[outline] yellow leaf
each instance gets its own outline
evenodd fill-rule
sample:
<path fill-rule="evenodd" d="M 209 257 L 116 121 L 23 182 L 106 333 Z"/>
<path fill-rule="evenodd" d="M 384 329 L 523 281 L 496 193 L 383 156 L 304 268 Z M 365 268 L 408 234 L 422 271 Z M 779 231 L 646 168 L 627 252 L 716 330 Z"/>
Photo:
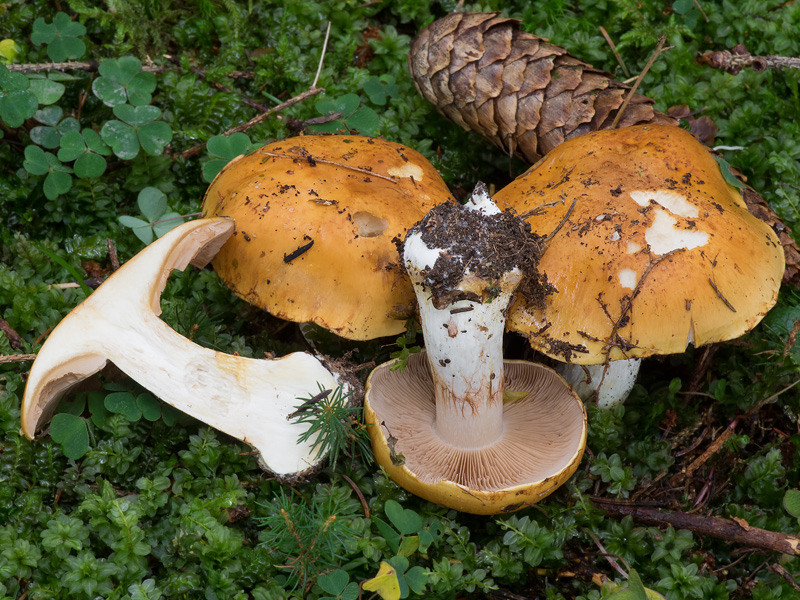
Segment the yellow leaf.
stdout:
<path fill-rule="evenodd" d="M 516 401 L 528 396 L 529 392 L 525 391 L 516 391 L 504 390 L 503 395 L 503 404 L 508 403 Z"/>
<path fill-rule="evenodd" d="M 382 561 L 378 573 L 374 578 L 362 582 L 362 590 L 377 592 L 384 600 L 400 600 L 400 590 L 398 578 L 395 569 L 385 561 Z"/>
<path fill-rule="evenodd" d="M 0 41 L 0 55 L 5 61 L 10 63 L 13 62 L 19 52 L 19 47 L 13 39 L 4 39 Z"/>

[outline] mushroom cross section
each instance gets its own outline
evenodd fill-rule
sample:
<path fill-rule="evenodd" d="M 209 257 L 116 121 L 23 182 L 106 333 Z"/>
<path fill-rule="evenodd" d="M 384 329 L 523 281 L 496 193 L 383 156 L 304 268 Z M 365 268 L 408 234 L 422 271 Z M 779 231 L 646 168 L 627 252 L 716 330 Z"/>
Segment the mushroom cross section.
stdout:
<path fill-rule="evenodd" d="M 498 210 L 481 183 L 466 206 L 449 203 L 437 206 L 422 221 L 410 229 L 403 246 L 404 261 L 418 299 L 426 351 L 410 357 L 404 369 L 393 370 L 396 360 L 377 367 L 368 378 L 365 413 L 377 459 L 396 482 L 424 498 L 461 510 L 482 515 L 512 510 L 540 500 L 564 482 L 576 469 L 584 450 L 586 431 L 585 413 L 581 401 L 555 372 L 546 367 L 522 361 L 502 361 L 502 343 L 506 312 L 512 296 L 520 285 L 539 301 L 548 289 L 536 272 L 537 239 L 520 219 Z"/>
<path fill-rule="evenodd" d="M 176 332 L 160 319 L 160 297 L 169 275 L 174 269 L 183 270 L 190 264 L 205 266 L 233 231 L 233 221 L 223 218 L 196 220 L 179 226 L 151 244 L 127 262 L 57 325 L 39 352 L 30 372 L 23 399 L 21 419 L 23 433 L 31 440 L 38 429 L 51 418 L 60 398 L 74 385 L 99 372 L 109 360 L 126 374 L 167 403 L 207 424 L 249 444 L 259 453 L 262 466 L 280 476 L 294 476 L 313 469 L 321 460 L 313 440 L 298 444 L 298 437 L 307 430 L 307 425 L 290 422 L 287 418 L 301 401 L 297 398 L 310 397 L 319 392 L 319 386 L 331 389 L 341 385 L 337 376 L 312 355 L 298 352 L 275 360 L 260 360 L 225 354 L 198 345 Z"/>

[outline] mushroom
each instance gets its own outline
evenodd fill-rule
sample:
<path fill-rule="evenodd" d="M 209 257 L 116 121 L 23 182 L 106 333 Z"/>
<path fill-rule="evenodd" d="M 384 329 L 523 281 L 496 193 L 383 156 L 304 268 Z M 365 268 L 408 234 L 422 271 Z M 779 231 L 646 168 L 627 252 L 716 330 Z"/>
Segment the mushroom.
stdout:
<path fill-rule="evenodd" d="M 30 372 L 23 398 L 21 420 L 23 433 L 30 439 L 51 417 L 59 400 L 72 386 L 97 373 L 110 361 L 134 380 L 174 407 L 250 445 L 259 453 L 262 466 L 281 476 L 292 476 L 312 469 L 321 461 L 313 440 L 298 444 L 298 439 L 307 429 L 307 425 L 290 422 L 287 418 L 299 404 L 298 398 L 316 395 L 321 387 L 334 389 L 343 383 L 315 357 L 302 351 L 274 360 L 261 360 L 229 355 L 199 346 L 176 332 L 160 319 L 160 297 L 169 274 L 175 269 L 183 270 L 189 263 L 203 267 L 232 233 L 234 223 L 225 217 L 188 222 L 172 230 L 128 261 L 59 323 L 40 350 Z"/>
<path fill-rule="evenodd" d="M 776 302 L 784 266 L 784 252 L 773 230 L 749 213 L 739 191 L 726 180 L 713 156 L 685 130 L 671 126 L 648 125 L 591 133 L 563 143 L 494 196 L 498 204 L 528 215 L 532 230 L 543 235 L 558 230 L 546 244 L 539 267 L 559 292 L 549 295 L 541 307 L 520 298 L 509 313 L 508 328 L 525 334 L 533 347 L 554 358 L 580 365 L 601 365 L 592 380 L 610 379 L 606 364 L 627 373 L 623 391 L 632 387 L 636 365 L 613 362 L 684 351 L 689 344 L 697 346 L 736 338 L 753 328 Z M 614 394 L 607 394 L 605 404 L 620 401 Z"/>
<path fill-rule="evenodd" d="M 377 460 L 397 483 L 423 498 L 466 512 L 486 514 L 515 510 L 544 498 L 571 476 L 581 459 L 586 440 L 586 419 L 583 404 L 561 377 L 547 367 L 523 361 L 502 361 L 502 343 L 506 313 L 512 295 L 521 283 L 532 297 L 542 298 L 548 289 L 536 272 L 536 240 L 524 223 L 509 213 L 500 212 L 480 183 L 465 207 L 451 202 L 437 206 L 419 223 L 410 229 L 404 243 L 403 258 L 418 299 L 426 352 L 410 356 L 404 370 L 396 369 L 396 359 L 379 366 L 368 377 L 364 414 Z"/>
<path fill-rule="evenodd" d="M 365 340 L 404 332 L 404 320 L 414 314 L 414 294 L 392 241 L 424 216 L 436 204 L 452 198 L 437 171 L 421 154 L 405 146 L 372 137 L 338 136 L 304 136 L 275 142 L 229 163 L 212 182 L 205 196 L 202 209 L 205 216 L 228 216 L 236 220 L 236 231 L 212 262 L 217 273 L 238 296 L 284 320 L 316 323 L 347 339 Z"/>

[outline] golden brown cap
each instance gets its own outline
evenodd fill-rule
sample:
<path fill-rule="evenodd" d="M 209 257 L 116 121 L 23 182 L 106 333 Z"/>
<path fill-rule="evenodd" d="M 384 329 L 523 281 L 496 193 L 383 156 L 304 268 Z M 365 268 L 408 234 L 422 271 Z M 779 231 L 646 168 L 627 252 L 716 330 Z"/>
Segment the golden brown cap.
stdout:
<path fill-rule="evenodd" d="M 583 403 L 558 374 L 545 366 L 523 361 L 504 361 L 505 388 L 519 398 L 503 405 L 503 435 L 497 442 L 482 448 L 456 448 L 442 441 L 435 429 L 434 383 L 426 353 L 410 355 L 405 370 L 392 370 L 395 360 L 380 365 L 371 374 L 366 384 L 365 417 L 376 459 L 396 483 L 420 497 L 458 510 L 475 514 L 492 514 L 514 511 L 539 501 L 564 483 L 576 470 L 583 454 L 586 441 L 586 416 Z"/>
<path fill-rule="evenodd" d="M 538 310 L 519 300 L 511 309 L 507 328 L 526 334 L 534 347 L 551 356 L 584 364 L 600 363 L 606 360 L 683 352 L 688 344 L 701 345 L 738 337 L 755 326 L 776 301 L 784 267 L 784 252 L 772 229 L 747 212 L 739 190 L 726 182 L 715 158 L 687 132 L 677 127 L 650 125 L 589 133 L 558 146 L 529 170 L 494 196 L 498 206 L 525 213 L 538 209 L 529 220 L 533 231 L 544 236 L 559 230 L 549 242 L 538 266 L 559 291 L 547 297 L 545 310 Z"/>
<path fill-rule="evenodd" d="M 413 289 L 401 266 L 393 239 L 419 220 L 435 205 L 452 197 L 435 168 L 420 153 L 399 144 L 373 138 L 354 136 L 303 136 L 276 142 L 232 161 L 213 181 L 203 201 L 203 216 L 228 216 L 236 220 L 236 231 L 212 263 L 223 281 L 239 296 L 281 318 L 299 322 L 314 322 L 346 338 L 364 340 L 403 332 L 403 320 L 412 314 L 415 304 Z"/>

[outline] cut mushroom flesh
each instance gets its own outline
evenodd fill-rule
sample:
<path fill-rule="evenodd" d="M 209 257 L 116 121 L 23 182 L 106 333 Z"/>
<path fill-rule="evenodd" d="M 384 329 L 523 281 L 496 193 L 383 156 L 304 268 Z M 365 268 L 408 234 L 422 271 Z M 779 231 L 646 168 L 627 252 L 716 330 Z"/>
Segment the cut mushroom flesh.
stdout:
<path fill-rule="evenodd" d="M 211 426 L 249 444 L 259 453 L 262 466 L 280 476 L 294 476 L 313 469 L 321 460 L 313 440 L 298 444 L 298 437 L 307 430 L 308 425 L 289 422 L 288 417 L 303 400 L 318 393 L 320 388 L 335 388 L 341 384 L 336 377 L 313 355 L 298 352 L 275 360 L 261 360 L 229 355 L 199 346 L 176 332 L 160 319 L 160 297 L 169 274 L 175 269 L 183 270 L 189 263 L 204 267 L 233 231 L 233 221 L 222 218 L 196 220 L 179 226 L 151 244 L 125 264 L 84 301 L 67 315 L 49 336 L 32 367 L 24 394 L 21 419 L 23 432 L 29 439 L 51 417 L 59 400 L 72 386 L 97 373 L 110 361 L 141 385 L 169 404 Z"/>
<path fill-rule="evenodd" d="M 523 255 L 510 244 L 519 243 L 510 236 L 518 224 L 510 215 L 502 215 L 480 185 L 466 207 L 440 206 L 410 230 L 404 245 L 404 261 L 417 295 L 427 352 L 410 358 L 404 370 L 392 371 L 393 361 L 377 368 L 368 379 L 365 414 L 377 459 L 400 485 L 427 499 L 468 512 L 488 514 L 519 508 L 545 497 L 568 478 L 577 467 L 585 445 L 586 425 L 583 404 L 559 375 L 543 366 L 520 361 L 502 361 L 502 341 L 506 309 L 529 264 L 507 259 Z M 503 402 L 505 390 L 516 392 L 513 401 Z M 456 231 L 470 240 L 452 240 L 449 235 Z M 437 229 L 444 247 L 437 247 Z"/>

